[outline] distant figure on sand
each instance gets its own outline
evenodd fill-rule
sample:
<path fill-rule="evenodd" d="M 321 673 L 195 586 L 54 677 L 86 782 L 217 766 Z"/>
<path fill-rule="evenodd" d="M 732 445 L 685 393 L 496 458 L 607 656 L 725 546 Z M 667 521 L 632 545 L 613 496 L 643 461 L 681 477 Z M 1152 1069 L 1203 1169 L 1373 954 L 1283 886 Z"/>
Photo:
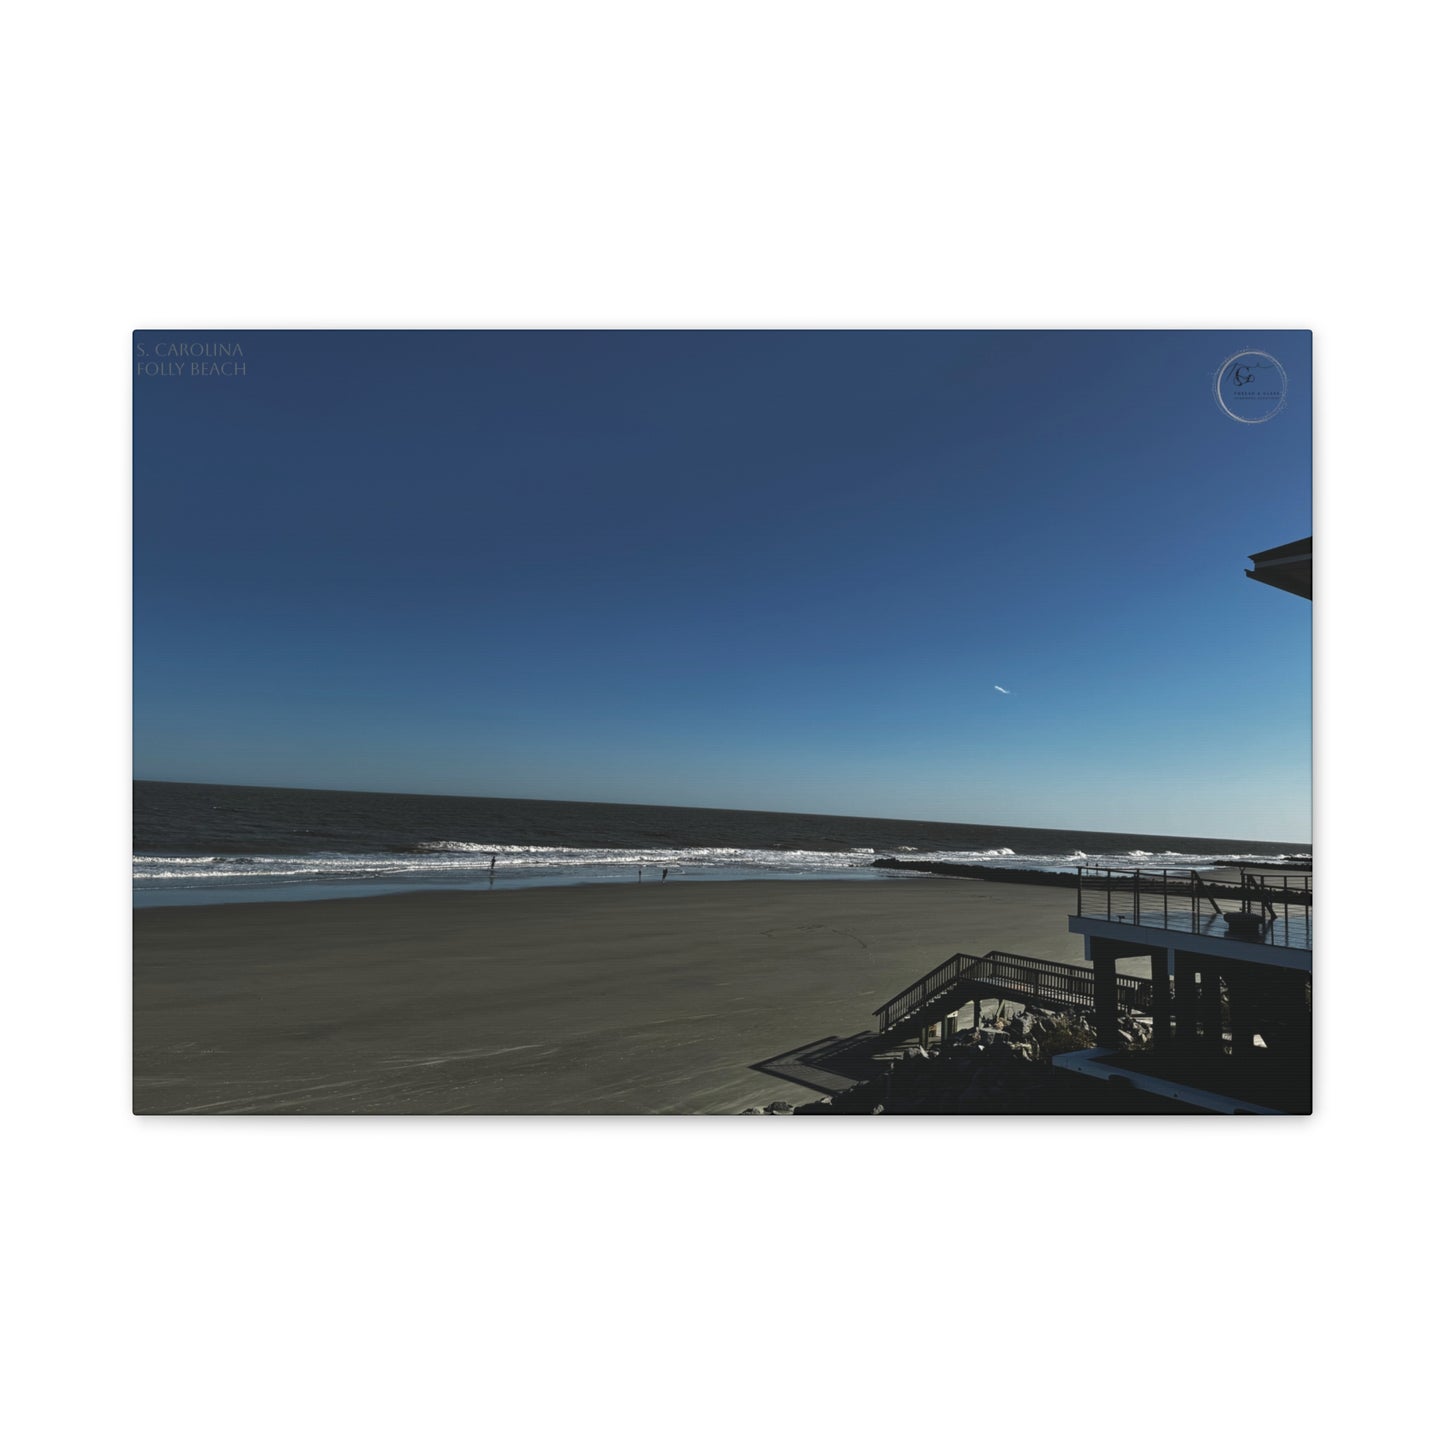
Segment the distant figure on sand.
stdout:
<path fill-rule="evenodd" d="M 661 881 L 666 881 L 668 875 L 669 869 L 665 867 L 662 872 L 662 877 Z"/>
<path fill-rule="evenodd" d="M 495 873 L 497 854 L 492 854 L 489 867 L 489 881 L 495 882 Z"/>

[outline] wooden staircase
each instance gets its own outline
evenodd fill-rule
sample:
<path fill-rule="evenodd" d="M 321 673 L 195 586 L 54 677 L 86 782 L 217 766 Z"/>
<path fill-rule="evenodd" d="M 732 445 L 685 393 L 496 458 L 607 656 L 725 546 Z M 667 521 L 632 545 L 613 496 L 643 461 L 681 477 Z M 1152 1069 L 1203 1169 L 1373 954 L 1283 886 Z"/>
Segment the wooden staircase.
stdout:
<path fill-rule="evenodd" d="M 1094 1009 L 1094 970 L 993 950 L 983 956 L 957 954 L 874 1011 L 880 1036 L 886 1040 L 918 1034 L 968 1004 L 984 998 L 1014 1001 L 1038 1007 Z M 1150 980 L 1122 976 L 1117 977 L 1118 1002 L 1120 1009 L 1147 1010 Z"/>

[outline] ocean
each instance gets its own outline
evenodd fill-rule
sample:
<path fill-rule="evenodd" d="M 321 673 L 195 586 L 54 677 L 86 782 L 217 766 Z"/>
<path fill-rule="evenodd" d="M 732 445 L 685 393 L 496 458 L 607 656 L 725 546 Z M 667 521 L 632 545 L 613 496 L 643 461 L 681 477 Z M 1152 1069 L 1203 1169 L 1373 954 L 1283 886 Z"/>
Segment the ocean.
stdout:
<path fill-rule="evenodd" d="M 1123 867 L 1191 867 L 1223 862 L 1277 864 L 1309 853 L 1308 845 L 1250 840 L 1124 834 L 838 816 L 516 799 L 349 792 L 138 781 L 134 785 L 133 901 L 140 906 L 313 899 L 425 889 L 510 888 L 600 882 L 633 883 L 710 880 L 917 877 L 870 866 L 877 857 L 1071 873 L 1081 863 Z"/>

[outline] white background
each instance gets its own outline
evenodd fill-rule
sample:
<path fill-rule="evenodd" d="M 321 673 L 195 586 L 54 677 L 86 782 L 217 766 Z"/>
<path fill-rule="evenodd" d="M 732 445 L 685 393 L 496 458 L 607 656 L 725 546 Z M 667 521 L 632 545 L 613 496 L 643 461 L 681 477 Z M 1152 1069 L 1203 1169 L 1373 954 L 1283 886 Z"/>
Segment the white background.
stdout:
<path fill-rule="evenodd" d="M 13 18 L 6 68 L 6 585 L 11 635 L 4 1042 L 9 1345 L 0 1419 L 20 1441 L 749 1440 L 872 1441 L 898 1435 L 1198 1441 L 1419 1436 L 1434 1360 L 1420 1318 L 1434 1315 L 1439 972 L 1437 884 L 1439 279 L 1434 55 L 1413 6 L 812 4 L 261 4 L 66 5 Z M 856 1120 L 134 1120 L 128 1112 L 128 418 L 131 327 L 377 324 L 1311 326 L 1316 335 L 1318 850 L 1322 885 L 1317 1114 L 1310 1120 Z"/>

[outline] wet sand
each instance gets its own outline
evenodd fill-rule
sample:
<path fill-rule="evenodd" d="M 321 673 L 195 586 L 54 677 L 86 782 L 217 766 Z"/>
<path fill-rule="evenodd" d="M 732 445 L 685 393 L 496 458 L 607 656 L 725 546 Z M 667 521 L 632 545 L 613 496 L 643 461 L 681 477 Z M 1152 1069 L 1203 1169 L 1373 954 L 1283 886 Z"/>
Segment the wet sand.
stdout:
<path fill-rule="evenodd" d="M 419 893 L 337 901 L 146 909 L 135 913 L 135 1108 L 137 1113 L 504 1114 L 733 1113 L 777 1099 L 801 1104 L 819 1093 L 749 1067 L 830 1035 L 846 1036 L 875 1027 L 871 1010 L 954 953 L 1003 949 L 1081 964 L 1082 940 L 1066 930 L 1075 897 L 1066 889 L 923 877 L 916 880 L 684 883 L 585 886 L 488 893 Z"/>

